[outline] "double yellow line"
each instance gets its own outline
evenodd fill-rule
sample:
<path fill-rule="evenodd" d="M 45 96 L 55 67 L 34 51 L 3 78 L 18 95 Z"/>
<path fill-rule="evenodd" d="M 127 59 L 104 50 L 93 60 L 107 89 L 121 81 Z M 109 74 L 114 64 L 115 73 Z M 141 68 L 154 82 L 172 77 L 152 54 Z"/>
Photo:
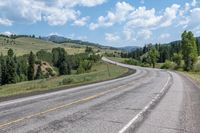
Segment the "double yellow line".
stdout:
<path fill-rule="evenodd" d="M 104 95 L 110 92 L 118 89 L 122 87 L 121 85 L 120 87 L 119 87 L 112 89 L 102 92 L 96 94 L 91 96 L 89 96 L 85 98 L 73 101 L 73 102 L 57 106 L 58 107 L 54 107 L 44 111 L 30 115 L 17 119 L 13 120 L 0 124 L 0 128 L 3 128 L 7 126 L 11 126 L 10 125 L 18 123 L 28 119 L 32 119 L 31 118 L 46 114 L 50 112 L 52 112 L 60 109 L 69 107 L 69 106 L 83 102 L 85 102 L 96 98 Z"/>

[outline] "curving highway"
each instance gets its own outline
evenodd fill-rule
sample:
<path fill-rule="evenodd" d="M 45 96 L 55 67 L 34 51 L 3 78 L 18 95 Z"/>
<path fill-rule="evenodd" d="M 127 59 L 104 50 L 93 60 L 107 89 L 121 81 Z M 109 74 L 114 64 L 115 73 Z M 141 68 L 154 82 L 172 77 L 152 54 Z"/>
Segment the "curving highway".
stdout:
<path fill-rule="evenodd" d="M 59 91 L 7 101 L 0 103 L 0 133 L 63 133 L 124 133 L 128 132 L 143 133 L 199 133 L 200 129 L 200 89 L 196 83 L 188 78 L 174 72 L 170 72 L 163 70 L 132 66 L 119 63 L 103 58 L 103 60 L 120 66 L 136 70 L 136 73 L 122 78 L 112 80 Z"/>

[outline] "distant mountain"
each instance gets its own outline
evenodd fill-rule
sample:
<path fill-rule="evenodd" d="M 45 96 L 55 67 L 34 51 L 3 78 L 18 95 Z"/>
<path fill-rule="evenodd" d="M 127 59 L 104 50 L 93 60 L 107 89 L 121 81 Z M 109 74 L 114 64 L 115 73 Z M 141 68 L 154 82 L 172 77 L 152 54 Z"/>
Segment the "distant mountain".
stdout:
<path fill-rule="evenodd" d="M 178 41 L 173 41 L 169 43 L 166 44 L 176 44 L 181 43 L 181 40 L 176 40 Z M 200 43 L 200 37 L 196 37 L 196 38 Z"/>
<path fill-rule="evenodd" d="M 81 45 L 94 46 L 99 48 L 103 48 L 115 50 L 119 50 L 118 49 L 114 47 L 104 46 L 97 43 L 87 42 L 89 41 L 75 40 L 71 39 L 60 36 L 54 35 L 50 35 L 52 36 L 42 37 L 39 38 L 47 41 L 52 41 L 52 42 L 61 44 L 64 43 L 73 43 Z"/>
<path fill-rule="evenodd" d="M 140 47 L 136 46 L 126 46 L 124 47 L 120 47 L 117 49 L 121 50 L 125 52 L 130 52 L 135 50 Z"/>
<path fill-rule="evenodd" d="M 52 36 L 42 37 L 40 38 L 47 41 L 51 41 L 57 43 L 61 43 L 66 41 L 67 39 L 67 38 L 60 36 L 54 35 L 50 35 Z"/>

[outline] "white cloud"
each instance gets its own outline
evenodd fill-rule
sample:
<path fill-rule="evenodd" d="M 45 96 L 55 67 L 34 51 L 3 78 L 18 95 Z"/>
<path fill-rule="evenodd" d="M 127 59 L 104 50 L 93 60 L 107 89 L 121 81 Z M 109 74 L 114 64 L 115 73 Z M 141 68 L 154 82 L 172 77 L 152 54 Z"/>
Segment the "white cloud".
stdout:
<path fill-rule="evenodd" d="M 97 23 L 91 23 L 90 25 L 90 29 L 93 30 L 99 27 L 108 27 L 114 25 L 116 23 L 120 23 L 124 21 L 126 21 L 127 17 L 128 14 L 134 9 L 133 6 L 132 7 L 129 3 L 123 2 L 117 2 L 115 6 L 115 10 L 114 12 L 110 11 L 109 10 L 107 14 L 104 18 L 104 16 L 100 16 L 97 21 Z"/>
<path fill-rule="evenodd" d="M 129 29 L 124 29 L 123 33 L 124 33 L 126 40 L 129 41 L 132 39 L 132 33 L 133 35 L 132 31 L 128 30 Z"/>
<path fill-rule="evenodd" d="M 166 39 L 170 37 L 170 34 L 168 33 L 164 33 L 160 35 L 161 40 L 162 39 Z"/>
<path fill-rule="evenodd" d="M 107 1 L 105 0 L 81 0 L 80 3 L 84 6 L 92 7 L 98 5 L 102 4 Z M 70 1 L 71 1 L 72 0 L 70 0 Z"/>
<path fill-rule="evenodd" d="M 76 10 L 77 5 L 78 6 L 83 6 L 90 7 L 102 4 L 107 1 L 105 0 L 73 0 L 75 1 L 69 0 L 53 0 L 49 1 L 29 0 L 17 0 L 19 1 L 13 0 L 8 0 L 4 1 L 0 1 L 0 10 L 1 14 L 0 17 L 4 17 L 20 23 L 25 21 L 31 23 L 33 23 L 41 21 L 46 21 L 51 25 L 63 25 L 70 21 L 75 21 L 75 23 L 82 24 L 83 26 L 83 19 L 81 22 L 81 17 L 79 20 L 80 15 L 81 15 L 80 11 Z"/>
<path fill-rule="evenodd" d="M 12 26 L 13 23 L 14 22 L 8 19 L 6 19 L 0 18 L 0 25 L 8 26 Z"/>
<path fill-rule="evenodd" d="M 191 13 L 190 16 L 190 22 L 193 23 L 198 23 L 199 25 L 200 19 L 200 8 L 195 8 L 193 9 L 192 9 L 190 13 Z"/>
<path fill-rule="evenodd" d="M 83 26 L 86 25 L 87 21 L 88 21 L 89 17 L 85 17 L 78 19 L 74 21 L 73 25 L 79 26 Z"/>
<path fill-rule="evenodd" d="M 192 1 L 191 5 L 194 6 L 198 5 L 197 4 L 197 1 L 196 0 L 192 0 Z"/>
<path fill-rule="evenodd" d="M 95 6 L 100 5 L 106 2 L 106 0 L 72 0 L 74 1 L 70 0 L 57 0 L 56 3 L 59 7 L 73 7 L 78 5 L 81 6 L 91 7 Z"/>
<path fill-rule="evenodd" d="M 119 36 L 111 33 L 106 33 L 105 36 L 105 40 L 109 41 L 110 42 L 115 42 L 119 40 L 121 38 Z"/>
<path fill-rule="evenodd" d="M 146 40 L 150 39 L 152 35 L 152 32 L 150 30 L 144 29 L 142 30 L 137 33 L 139 39 L 140 38 L 144 38 Z"/>
<path fill-rule="evenodd" d="M 158 26 L 157 25 L 161 20 L 162 17 L 160 16 L 156 16 L 155 14 L 155 10 L 154 8 L 149 10 L 148 10 L 144 7 L 140 7 L 134 11 L 130 14 L 129 13 L 129 18 L 130 18 L 128 22 L 126 24 L 127 27 L 136 28 L 145 28 L 154 26 Z"/>
<path fill-rule="evenodd" d="M 79 15 L 79 13 L 73 10 L 69 9 L 65 9 L 61 10 L 56 8 L 52 8 L 54 9 L 49 10 L 43 18 L 47 21 L 49 25 L 63 25 L 67 23 L 68 21 L 72 20 L 76 20 Z"/>
<path fill-rule="evenodd" d="M 4 31 L 6 32 L 2 32 L 1 34 L 9 36 L 12 35 L 16 34 L 9 31 Z"/>
<path fill-rule="evenodd" d="M 48 35 L 53 36 L 51 35 L 63 36 L 63 35 L 56 32 L 52 32 Z"/>
<path fill-rule="evenodd" d="M 175 21 L 178 10 L 180 7 L 180 5 L 174 4 L 170 7 L 167 7 L 165 10 L 164 15 L 161 21 L 163 22 L 161 25 L 161 27 L 167 27 L 171 25 L 174 19 Z"/>

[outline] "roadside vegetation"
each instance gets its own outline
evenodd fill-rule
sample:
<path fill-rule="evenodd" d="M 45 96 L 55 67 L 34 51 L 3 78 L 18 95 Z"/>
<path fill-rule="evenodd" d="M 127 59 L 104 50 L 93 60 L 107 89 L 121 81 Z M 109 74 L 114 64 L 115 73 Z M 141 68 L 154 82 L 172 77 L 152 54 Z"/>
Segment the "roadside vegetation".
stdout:
<path fill-rule="evenodd" d="M 57 76 L 55 77 L 41 79 L 39 80 L 27 81 L 14 84 L 9 84 L 1 86 L 0 87 L 0 98 L 14 95 L 23 94 L 29 93 L 36 92 L 46 91 L 54 89 L 58 90 L 62 88 L 59 87 L 65 87 L 65 88 L 79 85 L 96 82 L 107 80 L 119 77 L 119 76 L 124 74 L 128 72 L 128 70 L 127 68 L 123 68 L 115 65 L 105 63 L 101 61 L 99 61 L 99 62 L 93 65 L 90 71 L 86 73 L 78 74 L 77 73 L 72 71 L 72 74 L 70 75 Z"/>
<path fill-rule="evenodd" d="M 163 69 L 167 69 L 183 71 L 184 72 L 191 77 L 196 80 L 200 81 L 200 59 L 198 59 L 198 56 L 200 56 L 200 42 L 194 36 L 192 32 L 188 31 L 184 31 L 181 36 L 181 41 L 177 41 L 167 44 L 154 44 L 156 45 L 150 44 L 146 45 L 142 48 L 139 48 L 133 51 L 128 53 L 123 52 L 117 56 L 121 57 L 121 59 L 114 57 L 112 57 L 114 60 L 133 65 L 136 65 L 146 67 L 154 67 Z"/>
<path fill-rule="evenodd" d="M 85 46 L 83 51 L 81 46 L 81 52 L 70 54 L 66 51 L 66 46 L 60 44 L 58 45 L 62 47 L 55 47 L 56 45 L 52 47 L 47 47 L 48 49 L 39 49 L 39 44 L 41 40 L 36 39 L 32 36 L 28 37 L 29 41 L 35 40 L 28 43 L 37 44 L 38 48 L 33 47 L 29 44 L 21 46 L 18 42 L 20 39 L 27 41 L 27 38 L 27 37 L 10 38 L 3 37 L 1 35 L 0 40 L 4 38 L 2 44 L 4 48 L 8 46 L 10 47 L 5 55 L 5 51 L 1 51 L 0 60 L 0 97 L 4 97 L 14 95 L 27 93 L 44 91 L 54 89 L 58 89 L 63 86 L 68 87 L 95 82 L 116 78 L 128 72 L 128 68 L 123 68 L 118 66 L 105 63 L 101 61 L 102 53 L 98 50 L 96 48 Z M 15 50 L 19 52 L 17 48 L 25 50 L 25 54 L 16 54 Z M 40 46 L 43 48 L 47 46 L 51 46 L 49 42 L 41 41 L 47 43 Z M 34 51 L 27 53 L 27 47 Z M 53 48 L 50 51 L 49 48 Z M 20 46 L 15 46 L 19 44 Z M 40 41 L 36 42 L 33 41 Z M 106 53 L 108 52 L 104 51 Z"/>

